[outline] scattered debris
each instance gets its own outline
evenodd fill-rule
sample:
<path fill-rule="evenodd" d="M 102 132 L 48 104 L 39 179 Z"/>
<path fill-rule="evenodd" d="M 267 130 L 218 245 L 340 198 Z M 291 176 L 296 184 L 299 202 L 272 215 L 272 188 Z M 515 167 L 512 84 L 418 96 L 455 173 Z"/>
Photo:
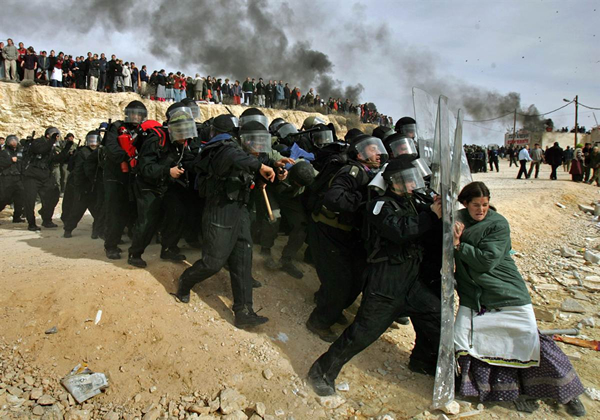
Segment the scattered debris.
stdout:
<path fill-rule="evenodd" d="M 593 214 L 594 212 L 594 207 L 593 207 L 589 205 L 582 204 L 578 204 L 578 206 L 579 210 L 584 212 L 587 213 Z"/>
<path fill-rule="evenodd" d="M 108 381 L 106 377 L 103 373 L 94 373 L 88 368 L 86 364 L 79 364 L 67 375 L 61 379 L 61 383 L 79 404 L 99 394 L 108 387 Z"/>
<path fill-rule="evenodd" d="M 600 342 L 595 340 L 589 340 L 578 338 L 558 335 L 554 335 L 553 338 L 556 341 L 558 341 L 573 345 L 598 351 L 600 351 Z"/>
<path fill-rule="evenodd" d="M 585 394 L 591 399 L 595 401 L 600 401 L 600 390 L 593 388 L 586 387 L 585 390 Z"/>
<path fill-rule="evenodd" d="M 96 325 L 98 325 L 101 320 L 102 316 L 102 310 L 98 310 L 98 311 L 95 318 L 94 323 Z"/>
<path fill-rule="evenodd" d="M 49 334 L 48 335 L 52 334 L 56 334 L 58 331 L 58 330 L 56 326 L 53 326 L 53 327 L 45 331 L 45 334 Z"/>
<path fill-rule="evenodd" d="M 336 389 L 339 391 L 345 392 L 349 391 L 349 384 L 346 382 L 341 382 L 343 383 L 339 383 L 336 385 Z"/>
<path fill-rule="evenodd" d="M 558 202 L 556 202 L 555 205 L 560 208 L 563 209 L 567 208 L 566 207 L 566 206 Z"/>
<path fill-rule="evenodd" d="M 593 264 L 598 264 L 600 261 L 600 254 L 592 252 L 593 251 L 587 250 L 586 250 L 584 254 L 584 259 L 589 262 Z"/>
<path fill-rule="evenodd" d="M 580 313 L 585 313 L 586 311 L 582 304 L 580 303 L 576 300 L 572 298 L 568 298 L 563 301 L 563 302 L 561 306 L 561 310 L 565 312 Z"/>

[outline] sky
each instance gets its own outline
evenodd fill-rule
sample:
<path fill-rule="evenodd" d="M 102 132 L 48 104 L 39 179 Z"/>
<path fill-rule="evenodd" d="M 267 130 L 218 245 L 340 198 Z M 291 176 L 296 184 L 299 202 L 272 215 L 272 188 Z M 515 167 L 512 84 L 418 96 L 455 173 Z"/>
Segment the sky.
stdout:
<path fill-rule="evenodd" d="M 588 0 L 543 1 L 539 0 L 369 1 L 289 1 L 249 0 L 181 1 L 151 0 L 30 1 L 4 0 L 5 6 L 0 17 L 0 38 L 12 38 L 36 49 L 63 51 L 75 55 L 85 55 L 86 51 L 113 53 L 125 60 L 148 65 L 149 69 L 181 70 L 189 74 L 208 74 L 225 78 L 231 75 L 284 79 L 306 92 L 310 86 L 318 90 L 359 92 L 361 102 L 375 102 L 379 111 L 396 119 L 406 115 L 413 116 L 411 87 L 423 88 L 434 96 L 445 94 L 452 110 L 464 109 L 466 120 L 481 120 L 501 115 L 518 107 L 524 112 L 532 105 L 541 113 L 559 108 L 577 95 L 583 104 L 600 109 L 600 53 L 599 42 L 600 2 Z M 465 123 L 465 143 L 502 143 L 504 133 L 513 123 L 511 116 L 493 122 Z M 552 118 L 556 127 L 573 126 L 575 108 L 572 104 L 546 117 Z M 592 110 L 579 107 L 579 124 L 588 128 L 596 125 Z"/>

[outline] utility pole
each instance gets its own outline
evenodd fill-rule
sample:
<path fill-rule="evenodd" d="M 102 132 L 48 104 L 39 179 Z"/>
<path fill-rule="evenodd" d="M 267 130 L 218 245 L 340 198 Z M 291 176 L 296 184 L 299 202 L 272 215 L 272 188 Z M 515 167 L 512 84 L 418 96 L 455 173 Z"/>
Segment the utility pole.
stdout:
<path fill-rule="evenodd" d="M 574 145 L 574 149 L 578 148 L 577 147 L 578 135 L 578 95 L 576 95 L 575 100 L 575 128 Z"/>
<path fill-rule="evenodd" d="M 518 109 L 515 109 L 514 114 L 513 132 L 513 146 L 516 147 L 517 145 L 516 128 L 517 110 Z"/>

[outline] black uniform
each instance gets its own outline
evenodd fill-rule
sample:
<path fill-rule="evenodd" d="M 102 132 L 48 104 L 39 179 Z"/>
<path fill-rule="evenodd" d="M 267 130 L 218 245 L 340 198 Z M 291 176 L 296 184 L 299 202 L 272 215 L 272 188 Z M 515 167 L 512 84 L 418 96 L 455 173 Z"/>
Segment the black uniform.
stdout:
<path fill-rule="evenodd" d="M 95 203 L 96 215 L 95 214 L 92 230 L 92 239 L 96 239 L 100 237 L 104 239 L 106 226 L 105 196 L 104 179 L 104 168 L 106 160 L 105 150 L 101 145 L 90 154 L 84 163 L 84 171 L 86 176 L 90 183 L 90 192 L 93 196 L 90 200 Z"/>
<path fill-rule="evenodd" d="M 18 147 L 13 149 L 7 145 L 0 153 L 0 212 L 8 205 L 12 203 L 14 208 L 13 218 L 13 222 L 21 222 L 23 207 L 24 187 L 21 179 L 22 163 L 22 150 Z M 13 162 L 14 157 L 17 161 Z"/>
<path fill-rule="evenodd" d="M 24 201 L 25 215 L 30 226 L 36 226 L 35 213 L 35 204 L 38 193 L 42 203 L 42 207 L 39 212 L 42 218 L 44 224 L 52 223 L 52 217 L 60 196 L 60 190 L 55 178 L 52 173 L 53 164 L 58 164 L 65 163 L 69 157 L 69 152 L 74 142 L 67 142 L 64 148 L 59 154 L 54 147 L 52 140 L 45 137 L 41 137 L 32 141 L 27 151 L 25 159 L 25 165 L 23 171 L 23 183 L 25 191 L 25 197 Z"/>
<path fill-rule="evenodd" d="M 226 134 L 220 134 L 208 142 L 197 159 L 196 168 L 199 174 L 198 187 L 200 194 L 206 198 L 202 221 L 203 246 L 202 259 L 195 262 L 193 266 L 184 271 L 179 280 L 178 296 L 187 295 L 194 286 L 217 273 L 228 262 L 234 301 L 232 310 L 236 313 L 245 309 L 252 311 L 252 242 L 250 230 L 250 218 L 247 204 L 254 179 L 262 166 L 257 158 L 246 153 Z"/>
<path fill-rule="evenodd" d="M 161 226 L 161 243 L 163 250 L 173 250 L 178 253 L 177 244 L 182 235 L 185 224 L 186 209 L 184 203 L 184 196 L 188 193 L 185 172 L 179 179 L 175 179 L 170 176 L 170 169 L 180 164 L 185 168 L 192 164 L 193 159 L 189 147 L 170 141 L 166 127 L 158 127 L 163 134 L 162 138 L 154 131 L 143 141 L 139 151 L 134 187 L 137 206 L 137 219 L 134 229 L 134 234 L 129 254 L 135 257 L 141 257 L 145 249 L 150 244 L 164 213 L 164 222 Z"/>
<path fill-rule="evenodd" d="M 135 128 L 135 124 L 118 121 L 110 125 L 104 138 L 104 147 L 106 154 L 106 161 L 104 166 L 105 210 L 106 224 L 104 248 L 108 251 L 116 250 L 126 225 L 131 225 L 136 215 L 135 199 L 131 185 L 132 173 L 128 163 L 131 157 L 120 147 L 118 140 L 118 131 L 120 127 L 125 127 L 131 130 Z M 123 164 L 127 165 L 127 172 L 124 172 Z"/>
<path fill-rule="evenodd" d="M 93 228 L 93 232 L 97 231 L 96 220 L 100 215 L 97 204 L 96 195 L 93 191 L 93 183 L 88 177 L 85 171 L 85 166 L 87 159 L 91 156 L 93 152 L 89 146 L 84 146 L 79 148 L 73 156 L 71 168 L 65 189 L 65 193 L 63 199 L 61 220 L 63 221 L 65 232 L 70 232 L 75 229 L 88 208 L 94 219 Z"/>
<path fill-rule="evenodd" d="M 410 316 L 416 335 L 415 346 L 410 357 L 410 368 L 419 372 L 433 374 L 435 370 L 439 343 L 440 325 L 440 300 L 428 287 L 419 280 L 420 265 L 428 263 L 421 242 L 425 235 L 432 235 L 434 231 L 438 233 L 441 241 L 441 222 L 428 206 L 419 204 L 413 198 L 396 196 L 389 191 L 385 196 L 377 198 L 368 205 L 367 220 L 371 230 L 371 236 L 367 244 L 367 251 L 369 255 L 369 264 L 365 274 L 367 279 L 360 308 L 354 321 L 316 362 L 311 369 L 309 377 L 314 384 L 314 378 L 323 379 L 334 390 L 334 382 L 345 363 L 376 340 L 400 316 Z"/>
<path fill-rule="evenodd" d="M 344 309 L 350 306 L 362 291 L 364 283 L 363 272 L 366 265 L 366 256 L 361 235 L 361 230 L 364 206 L 367 200 L 367 185 L 372 177 L 359 162 L 351 162 L 339 170 L 330 182 L 321 202 L 311 216 L 308 228 L 308 243 L 321 285 L 315 296 L 316 307 L 311 314 L 308 323 L 319 329 L 328 329 L 340 318 Z"/>

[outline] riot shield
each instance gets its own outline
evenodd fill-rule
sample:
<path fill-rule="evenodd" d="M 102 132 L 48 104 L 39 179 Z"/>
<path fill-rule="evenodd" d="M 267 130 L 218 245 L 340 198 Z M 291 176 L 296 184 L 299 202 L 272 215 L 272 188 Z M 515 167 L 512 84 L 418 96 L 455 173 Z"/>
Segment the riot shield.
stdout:
<path fill-rule="evenodd" d="M 437 364 L 433 395 L 433 408 L 439 409 L 454 400 L 454 368 L 455 364 L 454 341 L 454 272 L 453 239 L 454 210 L 452 164 L 451 154 L 454 150 L 454 143 L 455 133 L 450 131 L 451 125 L 462 131 L 462 113 L 459 113 L 460 123 L 450 122 L 451 114 L 448 109 L 448 99 L 443 96 L 439 96 L 434 143 L 434 159 L 440 159 L 431 166 L 439 168 L 437 177 L 440 187 L 439 192 L 441 196 L 443 231 L 443 249 L 441 275 L 441 326 L 439 352 Z M 456 150 L 454 156 L 462 156 Z"/>
<path fill-rule="evenodd" d="M 417 88 L 413 88 L 413 103 L 417 130 L 416 137 L 419 150 L 419 154 L 421 158 L 425 159 L 426 163 L 430 166 L 433 158 L 435 127 L 437 112 L 437 105 L 433 98 L 424 90 Z"/>

